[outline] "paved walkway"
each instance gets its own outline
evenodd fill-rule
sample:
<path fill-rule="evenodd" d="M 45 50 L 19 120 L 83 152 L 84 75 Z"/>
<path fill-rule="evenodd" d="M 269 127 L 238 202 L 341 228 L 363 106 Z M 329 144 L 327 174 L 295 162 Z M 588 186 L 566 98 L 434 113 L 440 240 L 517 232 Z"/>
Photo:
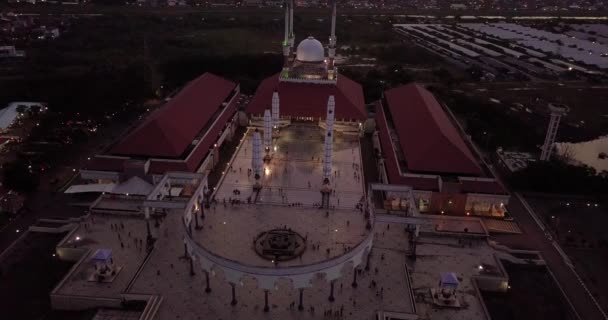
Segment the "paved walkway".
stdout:
<path fill-rule="evenodd" d="M 580 318 L 585 320 L 606 319 L 584 289 L 580 281 L 572 271 L 566 264 L 561 256 L 542 230 L 538 226 L 517 197 L 512 197 L 509 206 L 509 211 L 512 216 L 516 218 L 524 234 L 516 235 L 495 235 L 491 238 L 514 249 L 521 249 L 536 250 L 540 251 L 549 268 L 557 279 L 564 292 L 578 314 Z"/>
<path fill-rule="evenodd" d="M 257 200 L 258 203 L 285 204 L 299 202 L 306 206 L 318 206 L 321 201 L 320 191 L 322 187 L 323 173 L 323 152 L 322 148 L 323 132 L 319 127 L 308 125 L 295 125 L 282 130 L 280 137 L 273 142 L 274 149 L 271 161 L 265 163 L 261 180 L 263 187 Z M 354 209 L 363 196 L 363 190 L 360 155 L 359 141 L 350 137 L 336 136 L 334 143 L 331 184 L 334 191 L 330 199 L 330 203 L 333 207 Z M 253 175 L 248 172 L 252 162 L 252 131 L 250 130 L 227 171 L 225 171 L 225 177 L 215 195 L 218 201 L 225 199 L 239 199 L 244 202 L 249 197 L 253 198 L 253 185 L 255 181 Z M 241 194 L 233 194 L 236 189 Z"/>
<path fill-rule="evenodd" d="M 347 247 L 355 247 L 367 236 L 368 232 L 365 228 L 366 224 L 363 214 L 353 210 L 332 210 L 327 218 L 324 210 L 294 207 L 262 205 L 242 205 L 217 206 L 207 211 L 205 218 L 201 223 L 204 229 L 194 229 L 193 233 L 197 242 L 208 250 L 216 254 L 243 264 L 268 267 L 273 263 L 262 258 L 253 250 L 253 241 L 260 233 L 273 229 L 286 227 L 295 231 L 307 239 L 307 248 L 302 256 L 298 259 L 281 262 L 281 267 L 315 263 L 344 254 Z M 319 247 L 315 251 L 313 245 Z"/>
<path fill-rule="evenodd" d="M 188 261 L 179 258 L 183 255 L 183 229 L 180 215 L 169 215 L 160 226 L 158 241 L 149 261 L 138 276 L 131 291 L 135 293 L 156 293 L 164 295 L 164 300 L 158 312 L 159 319 L 245 319 L 249 320 L 266 319 L 340 319 L 359 320 L 372 319 L 378 310 L 388 310 L 398 312 L 412 312 L 410 289 L 405 272 L 407 241 L 402 229 L 393 227 L 387 230 L 385 225 L 377 225 L 375 232 L 380 233 L 379 239 L 374 245 L 369 271 L 363 271 L 357 278 L 358 285 L 355 289 L 351 286 L 353 279 L 352 270 L 347 270 L 345 275 L 335 282 L 334 303 L 329 302 L 330 286 L 321 275 L 313 280 L 312 287 L 304 289 L 304 311 L 297 310 L 299 291 L 293 288 L 288 281 L 280 281 L 274 290 L 269 291 L 269 312 L 263 312 L 264 302 L 264 292 L 252 278 L 246 277 L 236 287 L 237 306 L 230 305 L 231 297 L 231 287 L 225 280 L 221 271 L 210 274 L 211 293 L 205 293 L 205 276 L 198 263 L 195 263 L 195 276 L 190 275 Z M 342 317 L 324 317 L 323 312 L 330 309 L 335 313 L 342 307 L 344 308 Z M 372 279 L 377 283 L 377 287 L 371 288 Z M 384 291 L 382 297 L 378 294 L 380 290 Z M 248 247 L 248 243 L 242 243 L 241 246 Z M 295 309 L 289 306 L 295 302 Z"/>

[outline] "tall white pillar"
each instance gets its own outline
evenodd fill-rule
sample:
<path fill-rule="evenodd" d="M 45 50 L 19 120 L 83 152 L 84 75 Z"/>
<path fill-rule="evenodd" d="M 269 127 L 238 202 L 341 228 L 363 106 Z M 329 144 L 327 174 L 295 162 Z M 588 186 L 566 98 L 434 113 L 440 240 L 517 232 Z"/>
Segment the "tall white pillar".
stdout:
<path fill-rule="evenodd" d="M 271 147 L 272 141 L 272 126 L 271 113 L 269 109 L 266 109 L 264 113 L 264 147 L 267 153 L 268 152 L 269 152 L 272 146 Z"/>
<path fill-rule="evenodd" d="M 293 23 L 294 25 L 294 4 L 293 0 L 290 0 L 289 11 L 290 9 L 290 14 L 289 33 L 289 45 L 291 50 L 294 55 L 295 53 L 294 49 L 295 37 L 294 28 Z"/>
<path fill-rule="evenodd" d="M 336 34 L 336 29 L 337 9 L 336 0 L 332 0 L 332 12 L 331 27 L 331 31 L 328 57 L 329 55 L 329 63 L 328 68 L 330 71 L 330 77 L 335 77 L 334 65 L 336 50 L 337 39 Z"/>
<path fill-rule="evenodd" d="M 333 136 L 331 132 L 327 132 L 325 139 L 324 152 L 323 174 L 323 178 L 331 180 L 332 169 L 333 147 Z"/>
<path fill-rule="evenodd" d="M 333 95 L 331 95 L 328 100 L 327 106 L 326 127 L 327 132 L 332 133 L 333 133 L 333 129 L 335 117 L 335 99 Z"/>
<path fill-rule="evenodd" d="M 280 117 L 280 112 L 279 114 L 280 108 L 280 102 L 278 92 L 274 91 L 272 98 L 272 124 L 275 129 L 278 128 Z"/>
<path fill-rule="evenodd" d="M 261 136 L 259 130 L 255 128 L 255 131 L 253 135 L 252 148 L 253 155 L 252 160 L 252 168 L 254 175 L 259 175 L 261 177 L 263 160 L 262 159 L 262 145 Z"/>
<path fill-rule="evenodd" d="M 285 10 L 285 18 L 284 39 L 282 45 L 283 50 L 284 60 L 283 70 L 285 71 L 288 69 L 289 63 L 290 48 L 289 41 L 290 43 L 289 35 L 290 21 L 290 17 L 289 0 L 285 0 L 284 4 Z"/>

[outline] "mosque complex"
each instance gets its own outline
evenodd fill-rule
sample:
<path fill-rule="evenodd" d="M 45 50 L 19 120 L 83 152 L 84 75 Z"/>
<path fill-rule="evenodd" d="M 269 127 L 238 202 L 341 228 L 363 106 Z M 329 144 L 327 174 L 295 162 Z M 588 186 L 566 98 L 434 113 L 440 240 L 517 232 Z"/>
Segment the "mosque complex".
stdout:
<path fill-rule="evenodd" d="M 81 219 L 57 248 L 58 257 L 77 263 L 51 294 L 52 307 L 62 310 L 100 309 L 100 319 L 111 319 L 114 311 L 124 319 L 267 319 L 271 318 L 400 319 L 436 318 L 485 319 L 484 306 L 475 290 L 506 290 L 507 279 L 494 249 L 487 244 L 488 228 L 480 217 L 502 217 L 510 197 L 500 182 L 496 180 L 454 119 L 426 89 L 416 83 L 388 90 L 370 113 L 361 85 L 340 74 L 336 64 L 336 4 L 333 0 L 330 37 L 327 47 L 311 36 L 294 45 L 293 1 L 285 1 L 285 35 L 281 46 L 285 64 L 280 72 L 262 81 L 250 102 L 245 100 L 237 83 L 207 73 L 189 83 L 178 94 L 81 170 L 79 179 L 66 193 L 99 193 L 85 218 Z M 143 307 L 130 310 L 124 306 L 138 300 Z M 431 298 L 419 300 L 415 297 L 423 291 Z M 492 281 L 479 282 L 480 276 L 491 277 Z M 443 258 L 446 264 L 431 263 Z"/>

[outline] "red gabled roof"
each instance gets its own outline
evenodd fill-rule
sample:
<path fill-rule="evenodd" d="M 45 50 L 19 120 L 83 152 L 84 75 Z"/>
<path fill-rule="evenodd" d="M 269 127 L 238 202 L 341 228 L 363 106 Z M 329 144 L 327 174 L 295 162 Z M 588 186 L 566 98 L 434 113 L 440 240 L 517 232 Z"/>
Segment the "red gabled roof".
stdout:
<path fill-rule="evenodd" d="M 148 117 L 146 121 L 140 125 L 115 146 L 111 149 L 110 154 L 155 157 L 177 158 L 181 156 L 199 133 L 205 126 L 224 101 L 228 98 L 235 87 L 235 83 L 209 73 L 206 73 L 191 82 L 174 97 L 160 109 Z"/>
<path fill-rule="evenodd" d="M 365 120 L 367 117 L 363 92 L 361 85 L 344 76 L 340 75 L 336 85 L 330 84 L 318 84 L 287 82 L 279 82 L 279 73 L 263 80 L 246 110 L 248 114 L 263 114 L 266 109 L 271 109 L 273 92 L 276 91 L 279 93 L 281 115 L 285 115 L 295 117 L 307 117 L 326 118 L 327 103 L 330 95 L 334 95 L 336 104 L 335 113 L 337 119 L 346 119 Z"/>
<path fill-rule="evenodd" d="M 412 84 L 385 91 L 385 97 L 395 130 L 399 138 L 399 142 L 407 163 L 407 170 L 415 172 L 459 174 L 482 176 L 482 170 L 458 131 L 433 95 L 420 85 Z"/>
<path fill-rule="evenodd" d="M 400 184 L 410 186 L 416 190 L 435 191 L 439 191 L 439 181 L 437 177 L 419 176 L 403 176 L 399 169 L 399 165 L 397 161 L 391 141 L 391 138 L 385 120 L 384 112 L 380 103 L 376 103 L 376 119 L 381 147 L 385 161 L 384 160 L 384 165 L 386 168 L 388 182 L 392 184 Z"/>

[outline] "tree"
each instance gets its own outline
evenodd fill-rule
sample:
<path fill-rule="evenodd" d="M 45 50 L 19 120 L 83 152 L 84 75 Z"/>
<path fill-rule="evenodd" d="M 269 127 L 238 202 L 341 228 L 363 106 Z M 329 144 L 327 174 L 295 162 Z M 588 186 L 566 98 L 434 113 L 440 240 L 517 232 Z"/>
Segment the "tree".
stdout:
<path fill-rule="evenodd" d="M 516 172 L 511 175 L 510 180 L 511 185 L 516 188 L 529 191 L 561 193 L 569 193 L 593 195 L 602 195 L 606 196 L 608 192 L 608 179 L 602 175 L 597 175 L 593 168 L 585 166 L 577 166 L 566 163 L 558 158 L 555 158 L 550 161 L 543 161 L 530 163 L 526 168 Z"/>
<path fill-rule="evenodd" d="M 446 69 L 442 67 L 441 67 L 434 70 L 433 73 L 435 77 L 439 78 L 442 84 L 448 87 L 452 85 L 454 78 L 452 74 Z"/>
<path fill-rule="evenodd" d="M 16 107 L 16 111 L 20 114 L 22 114 L 26 112 L 27 111 L 27 107 L 24 105 L 19 105 Z"/>
<path fill-rule="evenodd" d="M 3 179 L 3 183 L 5 187 L 12 190 L 23 193 L 29 193 L 35 190 L 38 185 L 38 177 L 31 173 L 28 167 L 24 164 L 18 161 L 16 161 L 4 165 Z"/>

